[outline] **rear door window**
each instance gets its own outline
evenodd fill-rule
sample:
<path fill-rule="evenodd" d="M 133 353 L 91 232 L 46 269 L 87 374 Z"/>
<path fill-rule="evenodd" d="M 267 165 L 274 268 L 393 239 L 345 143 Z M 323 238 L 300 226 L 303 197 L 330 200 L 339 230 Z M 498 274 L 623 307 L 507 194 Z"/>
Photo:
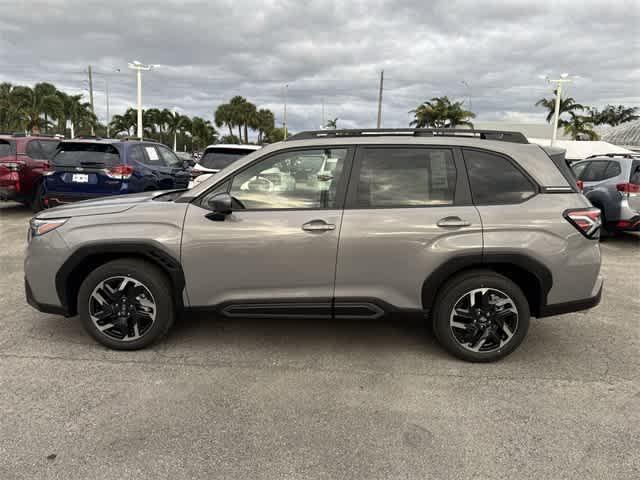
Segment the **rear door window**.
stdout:
<path fill-rule="evenodd" d="M 365 148 L 359 160 L 356 208 L 374 208 L 431 206 L 450 205 L 454 204 L 456 179 L 456 168 L 451 150 L 445 149 L 400 147 L 396 148 Z"/>
<path fill-rule="evenodd" d="M 577 180 L 582 180 L 582 176 L 586 168 L 590 162 L 582 162 L 572 166 L 572 169 L 575 176 Z"/>
<path fill-rule="evenodd" d="M 474 203 L 478 205 L 509 204 L 520 203 L 533 196 L 537 191 L 535 184 L 518 168 L 507 158 L 494 153 L 476 150 L 463 149 L 463 154 L 468 173 Z"/>
<path fill-rule="evenodd" d="M 165 147 L 160 145 L 156 145 L 156 149 L 158 152 L 165 166 L 172 168 L 177 168 L 182 166 L 182 162 L 178 158 L 172 151 Z"/>
<path fill-rule="evenodd" d="M 52 161 L 53 165 L 58 166 L 73 166 L 94 167 L 99 168 L 115 166 L 121 163 L 119 150 L 114 146 L 110 144 L 88 143 L 66 143 L 62 142 L 59 146 L 58 150 Z"/>
<path fill-rule="evenodd" d="M 640 160 L 633 160 L 632 165 L 630 173 L 630 183 L 635 184 L 640 184 Z"/>

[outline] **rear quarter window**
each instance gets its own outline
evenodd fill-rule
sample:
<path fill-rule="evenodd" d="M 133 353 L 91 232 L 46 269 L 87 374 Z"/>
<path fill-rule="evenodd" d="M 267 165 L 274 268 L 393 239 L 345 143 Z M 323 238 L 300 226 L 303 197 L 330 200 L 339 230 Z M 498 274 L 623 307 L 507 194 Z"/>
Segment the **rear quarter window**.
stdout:
<path fill-rule="evenodd" d="M 518 168 L 508 159 L 500 155 L 484 151 L 464 149 L 463 154 L 468 173 L 474 203 L 478 205 L 507 204 L 514 204 L 522 202 L 536 194 L 538 189 L 534 183 Z"/>

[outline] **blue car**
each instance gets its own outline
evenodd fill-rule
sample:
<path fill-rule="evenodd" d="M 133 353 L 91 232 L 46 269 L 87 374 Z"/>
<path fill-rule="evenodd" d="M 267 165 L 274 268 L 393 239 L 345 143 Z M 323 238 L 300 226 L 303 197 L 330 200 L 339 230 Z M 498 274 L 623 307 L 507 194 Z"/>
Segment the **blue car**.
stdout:
<path fill-rule="evenodd" d="M 61 142 L 51 162 L 52 169 L 44 177 L 43 200 L 44 206 L 51 207 L 76 201 L 108 196 L 142 192 L 146 191 L 188 188 L 191 170 L 175 154 L 172 150 L 161 144 L 149 141 L 106 139 L 75 139 Z"/>

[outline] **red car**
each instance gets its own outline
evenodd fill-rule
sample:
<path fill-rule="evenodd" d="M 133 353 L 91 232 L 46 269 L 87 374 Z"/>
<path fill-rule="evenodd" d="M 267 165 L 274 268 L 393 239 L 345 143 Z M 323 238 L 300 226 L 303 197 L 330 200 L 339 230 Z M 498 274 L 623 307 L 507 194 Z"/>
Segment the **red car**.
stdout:
<path fill-rule="evenodd" d="M 43 208 L 42 199 L 42 173 L 49 170 L 49 160 L 54 154 L 60 140 L 51 136 L 26 136 L 22 134 L 0 134 L 0 200 L 12 200 L 31 206 L 34 211 L 38 211 Z"/>

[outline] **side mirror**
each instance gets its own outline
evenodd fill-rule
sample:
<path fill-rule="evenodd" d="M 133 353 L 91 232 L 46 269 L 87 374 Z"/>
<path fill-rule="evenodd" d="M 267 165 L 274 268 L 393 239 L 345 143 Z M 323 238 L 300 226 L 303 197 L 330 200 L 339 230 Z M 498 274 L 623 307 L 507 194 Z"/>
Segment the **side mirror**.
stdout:
<path fill-rule="evenodd" d="M 225 215 L 229 215 L 232 211 L 232 197 L 227 193 L 219 193 L 207 199 L 207 206 L 216 214 Z"/>

